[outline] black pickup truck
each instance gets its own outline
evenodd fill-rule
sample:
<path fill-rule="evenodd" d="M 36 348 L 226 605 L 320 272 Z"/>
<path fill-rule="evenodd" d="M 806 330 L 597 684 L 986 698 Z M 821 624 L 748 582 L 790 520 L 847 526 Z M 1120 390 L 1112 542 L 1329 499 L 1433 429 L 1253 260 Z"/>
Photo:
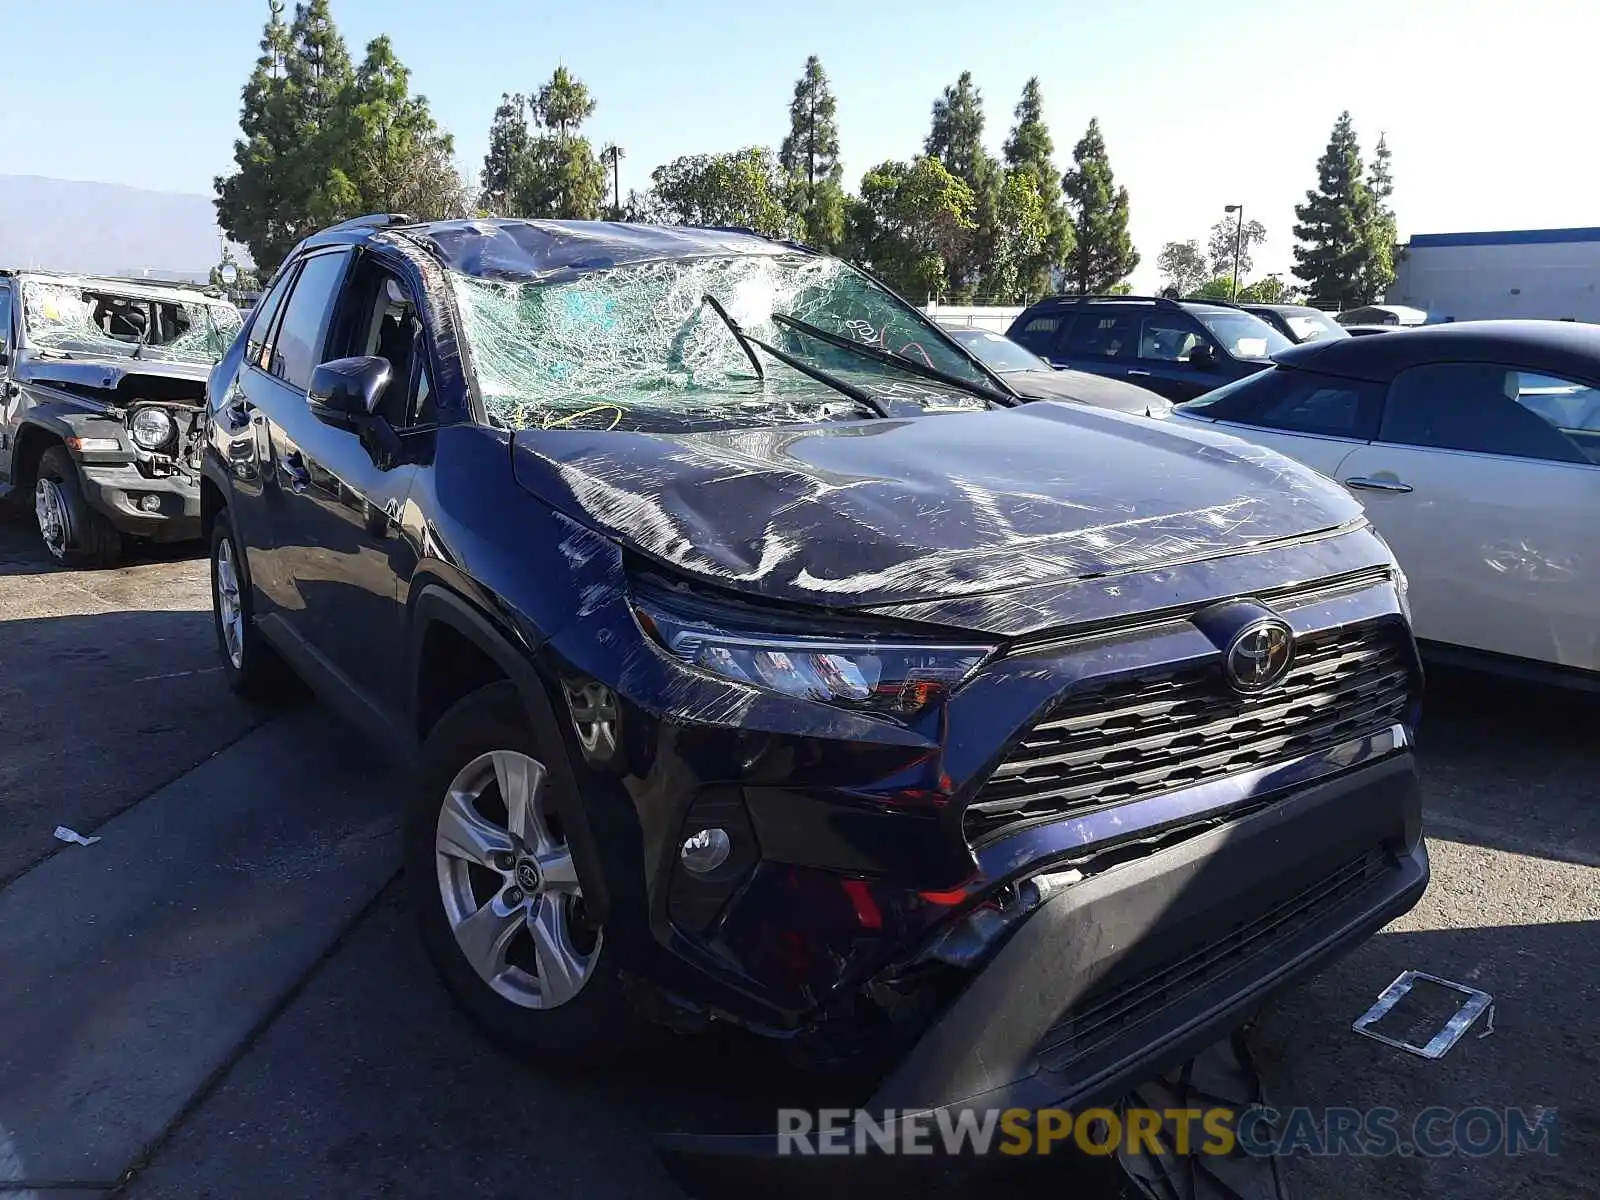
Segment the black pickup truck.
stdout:
<path fill-rule="evenodd" d="M 30 499 L 44 545 L 55 560 L 103 567 L 119 561 L 127 537 L 176 542 L 200 536 L 197 456 L 207 374 L 240 329 L 241 317 L 230 303 L 187 288 L 156 283 L 10 271 L 0 273 L 0 498 Z"/>

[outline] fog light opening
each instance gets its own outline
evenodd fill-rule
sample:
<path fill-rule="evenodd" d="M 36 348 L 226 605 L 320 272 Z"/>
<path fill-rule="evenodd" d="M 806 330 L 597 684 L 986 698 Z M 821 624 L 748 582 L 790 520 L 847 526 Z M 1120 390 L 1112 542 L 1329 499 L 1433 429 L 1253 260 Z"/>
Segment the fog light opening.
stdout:
<path fill-rule="evenodd" d="M 145 494 L 140 497 L 137 502 L 138 508 L 145 512 L 154 513 L 159 511 L 161 506 L 159 497 L 154 494 Z"/>
<path fill-rule="evenodd" d="M 732 849 L 731 839 L 725 829 L 714 827 L 700 830 L 683 841 L 680 850 L 680 858 L 685 869 L 696 875 L 708 875 L 727 862 Z"/>

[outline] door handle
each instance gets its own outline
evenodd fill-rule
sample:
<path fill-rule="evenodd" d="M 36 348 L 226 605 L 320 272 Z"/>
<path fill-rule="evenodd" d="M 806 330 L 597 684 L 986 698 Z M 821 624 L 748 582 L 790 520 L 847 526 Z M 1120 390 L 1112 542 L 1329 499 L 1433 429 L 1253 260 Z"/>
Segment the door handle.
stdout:
<path fill-rule="evenodd" d="M 1147 377 L 1151 375 L 1151 371 L 1143 369 L 1130 368 L 1125 372 L 1131 376 L 1143 376 Z"/>
<path fill-rule="evenodd" d="M 287 479 L 290 490 L 297 494 L 304 493 L 310 485 L 311 479 L 310 474 L 305 466 L 303 457 L 299 451 L 292 451 L 284 456 L 281 461 L 282 470 Z"/>
<path fill-rule="evenodd" d="M 1368 477 L 1357 476 L 1346 479 L 1344 483 L 1348 487 L 1394 493 L 1409 493 L 1414 490 L 1411 485 L 1398 481 L 1385 480 Z"/>

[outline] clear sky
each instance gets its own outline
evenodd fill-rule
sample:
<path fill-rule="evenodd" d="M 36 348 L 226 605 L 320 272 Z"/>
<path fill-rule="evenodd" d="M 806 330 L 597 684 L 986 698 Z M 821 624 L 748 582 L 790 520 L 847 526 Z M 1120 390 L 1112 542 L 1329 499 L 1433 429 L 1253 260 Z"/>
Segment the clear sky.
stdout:
<path fill-rule="evenodd" d="M 935 96 L 965 68 L 973 72 L 986 104 L 988 144 L 998 153 L 1025 78 L 1039 75 L 1061 166 L 1092 115 L 1100 117 L 1116 178 L 1130 190 L 1134 242 L 1145 260 L 1133 279 L 1142 288 L 1156 286 L 1155 257 L 1163 241 L 1204 236 L 1227 203 L 1240 203 L 1270 231 L 1256 273 L 1290 267 L 1292 207 L 1315 182 L 1315 163 L 1340 108 L 1350 108 L 1366 152 L 1385 130 L 1393 152 L 1401 233 L 1600 224 L 1600 141 L 1595 132 L 1600 2 L 1591 0 L 1328 0 L 1290 5 L 1277 0 L 1020 0 L 995 5 L 957 0 L 818 0 L 770 5 L 744 0 L 586 0 L 556 4 L 509 0 L 333 0 L 334 15 L 354 55 L 376 34 L 387 33 L 442 124 L 455 135 L 460 165 L 475 182 L 499 94 L 536 87 L 561 62 L 585 79 L 600 104 L 587 132 L 624 146 L 623 189 L 647 186 L 650 168 L 679 154 L 779 142 L 794 81 L 809 53 L 819 54 L 837 93 L 846 183 L 853 187 L 868 166 L 919 151 Z M 210 192 L 212 176 L 230 169 L 240 90 L 256 54 L 265 0 L 6 0 L 4 69 L 0 69 L 0 172 L 98 180 L 171 191 Z"/>

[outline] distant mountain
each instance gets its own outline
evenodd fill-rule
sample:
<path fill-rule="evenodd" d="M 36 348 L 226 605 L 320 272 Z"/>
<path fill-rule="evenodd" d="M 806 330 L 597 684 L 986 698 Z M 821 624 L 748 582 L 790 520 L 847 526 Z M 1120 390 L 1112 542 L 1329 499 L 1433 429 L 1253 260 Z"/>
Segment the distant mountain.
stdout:
<path fill-rule="evenodd" d="M 0 266 L 44 268 L 87 273 L 122 274 L 143 270 L 203 277 L 220 256 L 219 234 L 212 199 L 205 195 L 159 192 L 106 183 L 73 181 L 21 175 L 0 175 Z"/>

